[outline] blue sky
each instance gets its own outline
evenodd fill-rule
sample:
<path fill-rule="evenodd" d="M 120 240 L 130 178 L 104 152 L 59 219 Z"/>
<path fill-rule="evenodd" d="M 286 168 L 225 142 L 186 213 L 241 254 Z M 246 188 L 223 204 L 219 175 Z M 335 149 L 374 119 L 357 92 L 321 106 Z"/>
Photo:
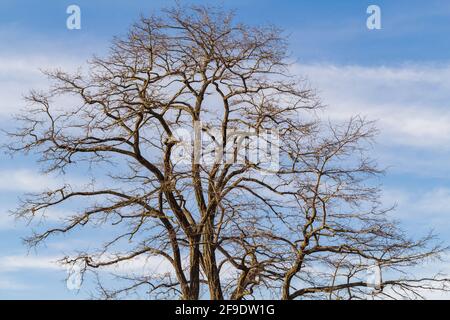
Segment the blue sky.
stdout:
<path fill-rule="evenodd" d="M 237 19 L 250 24 L 272 23 L 284 29 L 289 38 L 291 55 L 296 73 L 306 76 L 329 107 L 323 114 L 331 119 L 344 119 L 355 113 L 377 120 L 381 133 L 372 154 L 382 166 L 388 168 L 386 175 L 381 179 L 385 191 L 383 197 L 386 204 L 398 204 L 393 216 L 401 221 L 405 229 L 418 234 L 434 229 L 444 241 L 450 242 L 450 220 L 448 205 L 450 201 L 450 50 L 450 2 L 444 0 L 412 1 L 370 1 L 358 0 L 336 1 L 329 0 L 307 1 L 230 0 L 226 1 L 202 1 L 236 9 Z M 93 54 L 106 53 L 111 37 L 125 33 L 129 25 L 142 14 L 155 13 L 172 1 L 103 0 L 65 1 L 1 0 L 0 6 L 0 128 L 11 128 L 11 115 L 24 106 L 21 96 L 31 88 L 46 88 L 46 79 L 38 73 L 39 68 L 60 67 L 73 70 Z M 7 211 L 15 207 L 20 194 L 58 183 L 63 178 L 40 175 L 33 158 L 19 157 L 12 159 L 2 154 L 0 158 L 0 298 L 83 298 L 88 296 L 90 287 L 78 292 L 69 291 L 64 283 L 65 271 L 52 262 L 78 244 L 89 244 L 92 238 L 82 234 L 76 238 L 57 238 L 36 252 L 28 252 L 19 239 L 29 234 L 29 228 L 22 223 L 16 223 L 9 218 Z M 66 26 L 66 8 L 72 4 L 80 5 L 82 15 L 82 30 L 68 30 Z M 366 25 L 366 7 L 376 3 L 381 9 L 382 30 L 367 30 Z M 445 263 L 428 267 L 450 272 Z M 83 176 L 74 172 L 67 179 L 83 181 Z"/>

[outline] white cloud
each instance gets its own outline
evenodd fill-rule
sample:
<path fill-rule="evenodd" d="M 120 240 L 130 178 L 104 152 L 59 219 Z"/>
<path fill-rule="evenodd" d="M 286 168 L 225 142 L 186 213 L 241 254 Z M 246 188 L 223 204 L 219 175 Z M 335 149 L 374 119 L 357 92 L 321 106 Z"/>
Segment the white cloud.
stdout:
<path fill-rule="evenodd" d="M 173 274 L 173 269 L 168 260 L 164 258 L 157 256 L 140 256 L 131 260 L 122 262 L 117 265 L 104 268 L 102 269 L 107 271 L 125 275 L 130 273 L 137 274 L 162 274 L 169 273 Z"/>
<path fill-rule="evenodd" d="M 449 206 L 450 202 L 450 188 L 440 187 L 436 187 L 426 191 L 421 190 L 389 189 L 383 190 L 383 203 L 390 205 L 396 204 L 398 206 L 392 216 L 400 219 L 405 222 L 411 221 L 418 226 L 429 229 L 431 227 L 448 230 L 450 226 L 450 210 Z"/>
<path fill-rule="evenodd" d="M 9 256 L 4 256 L 0 257 L 0 272 L 19 271 L 25 269 L 31 269 L 38 270 L 36 269 L 53 270 L 60 270 L 64 268 L 56 262 L 60 259 L 55 256 L 39 256 L 39 257 L 28 255 L 11 255 Z"/>
<path fill-rule="evenodd" d="M 32 192 L 42 192 L 49 189 L 55 189 L 69 183 L 74 189 L 83 190 L 89 182 L 87 177 L 67 176 L 59 176 L 52 174 L 42 174 L 29 169 L 24 169 L 0 170 L 0 193 L 16 193 L 20 194 Z M 20 228 L 25 225 L 23 220 L 17 220 L 9 211 L 17 208 L 18 203 L 3 203 L 0 209 L 0 230 L 11 230 Z M 74 215 L 75 212 L 62 208 L 49 208 L 36 217 L 35 223 L 40 219 L 50 222 L 55 222 Z"/>
<path fill-rule="evenodd" d="M 0 230 L 21 230 L 25 228 L 29 229 L 28 220 L 24 219 L 17 219 L 12 213 L 11 215 L 11 210 L 16 209 L 13 205 L 10 207 L 0 208 Z M 74 216 L 75 212 L 64 210 L 48 209 L 33 218 L 33 224 L 36 225 L 42 222 L 61 222 L 70 217 Z M 66 243 L 61 243 L 58 247 L 62 247 Z M 55 247 L 58 245 L 54 244 L 53 246 Z"/>
<path fill-rule="evenodd" d="M 420 66 L 408 65 L 400 67 L 373 67 L 351 66 L 317 65 L 297 65 L 293 68 L 296 73 L 308 76 L 313 88 L 317 88 L 324 104 L 329 106 L 324 112 L 324 116 L 336 119 L 345 119 L 352 115 L 358 114 L 367 116 L 370 120 L 377 120 L 380 128 L 382 141 L 390 145 L 400 145 L 423 148 L 449 148 L 450 144 L 450 66 Z"/>
<path fill-rule="evenodd" d="M 0 256 L 0 273 L 3 272 L 20 271 L 25 269 L 34 270 L 66 270 L 66 267 L 58 262 L 62 257 L 60 256 L 49 256 L 15 255 L 11 255 L 7 256 Z M 102 270 L 119 274 L 138 273 L 144 274 L 153 273 L 163 274 L 167 272 L 172 272 L 172 268 L 169 262 L 165 259 L 161 257 L 149 256 L 139 256 L 128 261 L 121 262 L 116 265 L 103 267 Z M 104 261 L 114 259 L 114 256 L 111 255 L 103 257 L 100 261 Z"/>
<path fill-rule="evenodd" d="M 89 183 L 88 177 L 81 177 L 65 175 L 49 174 L 38 173 L 38 172 L 25 168 L 16 168 L 18 169 L 4 170 L 6 169 L 0 170 L 0 191 L 5 192 L 5 191 L 12 192 L 39 192 L 48 189 L 60 187 L 65 184 L 68 183 L 75 187 L 82 188 Z"/>
<path fill-rule="evenodd" d="M 15 227 L 15 223 L 14 219 L 8 212 L 8 210 L 1 210 L 0 213 L 0 230 L 10 229 L 14 229 Z"/>
<path fill-rule="evenodd" d="M 9 192 L 17 192 L 21 193 L 28 192 L 38 192 L 50 188 L 55 188 L 62 182 L 50 175 L 40 174 L 28 169 L 14 169 L 12 170 L 0 170 L 0 192 L 4 193 Z M 15 209 L 17 204 L 8 205 L 4 203 L 0 209 L 0 230 L 12 229 L 16 229 L 20 226 L 20 222 L 15 219 L 10 213 L 10 210 Z M 55 210 L 47 210 L 45 217 L 48 220 L 54 221 L 63 215 L 63 213 Z"/>
<path fill-rule="evenodd" d="M 293 73 L 308 77 L 313 87 L 318 89 L 323 102 L 331 107 L 325 110 L 324 116 L 341 119 L 357 113 L 364 114 L 373 119 L 378 119 L 383 132 L 383 137 L 395 143 L 412 146 L 431 147 L 450 145 L 450 66 L 434 65 L 408 65 L 396 67 L 373 66 L 343 66 L 320 64 L 294 65 Z M 16 112 L 25 105 L 22 96 L 32 88 L 48 88 L 48 79 L 40 73 L 39 69 L 49 69 L 57 67 L 67 70 L 75 70 L 84 64 L 84 57 L 77 57 L 59 54 L 47 55 L 29 55 L 15 56 L 3 53 L 0 57 L 0 79 L 2 83 L 0 90 L 0 115 L 9 115 Z"/>
<path fill-rule="evenodd" d="M 15 113 L 24 108 L 26 104 L 23 98 L 31 89 L 42 90 L 47 89 L 49 83 L 47 77 L 39 70 L 48 70 L 58 68 L 69 71 L 74 71 L 83 64 L 83 61 L 71 56 L 55 55 L 40 56 L 38 55 L 25 55 L 21 56 L 5 55 L 0 55 L 0 80 L 2 84 L 0 88 L 0 116 L 4 117 Z"/>
<path fill-rule="evenodd" d="M 39 174 L 28 169 L 17 169 L 13 170 L 0 170 L 0 191 L 12 191 L 29 192 L 33 192 L 40 191 L 47 188 L 55 187 L 57 183 L 56 179 L 48 175 L 43 174 Z"/>
<path fill-rule="evenodd" d="M 324 111 L 324 116 L 339 119 L 347 118 L 355 114 L 362 114 L 379 121 L 382 131 L 382 137 L 391 142 L 403 145 L 423 147 L 439 147 L 450 144 L 450 66 L 432 65 L 408 65 L 397 67 L 368 67 L 347 65 L 345 66 L 314 64 L 312 65 L 294 65 L 293 73 L 307 76 L 313 87 L 319 89 L 319 94 L 325 104 L 330 106 Z M 49 69 L 57 67 L 67 70 L 73 70 L 84 64 L 84 60 L 62 55 L 46 56 L 22 56 L 0 55 L 0 77 L 2 84 L 0 91 L 0 114 L 8 115 L 16 112 L 25 105 L 22 96 L 32 88 L 48 88 L 48 79 L 40 73 L 39 69 Z"/>
<path fill-rule="evenodd" d="M 27 290 L 31 288 L 31 287 L 25 284 L 8 279 L 4 277 L 0 276 L 0 290 L 5 290 L 12 291 L 10 290 L 16 291 L 21 290 Z"/>
<path fill-rule="evenodd" d="M 450 202 L 450 189 L 446 188 L 437 188 L 427 192 L 423 194 L 418 203 L 419 207 L 433 214 L 438 213 L 445 213 L 450 219 L 450 210 L 449 206 Z"/>

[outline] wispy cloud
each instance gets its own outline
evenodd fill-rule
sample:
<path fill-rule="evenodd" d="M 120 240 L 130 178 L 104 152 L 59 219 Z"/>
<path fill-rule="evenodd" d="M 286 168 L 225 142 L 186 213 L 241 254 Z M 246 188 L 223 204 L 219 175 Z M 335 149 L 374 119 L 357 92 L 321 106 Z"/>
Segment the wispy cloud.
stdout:
<path fill-rule="evenodd" d="M 43 192 L 47 190 L 59 188 L 65 184 L 69 184 L 77 189 L 84 189 L 89 183 L 88 177 L 78 176 L 59 176 L 52 174 L 43 174 L 30 169 L 22 168 L 18 169 L 0 169 L 0 192 L 4 195 L 8 194 L 9 201 L 3 203 L 0 207 L 0 230 L 9 230 L 22 228 L 26 225 L 23 220 L 17 219 L 9 212 L 17 208 L 18 204 L 13 202 L 13 197 L 29 193 Z M 34 223 L 44 219 L 47 222 L 56 222 L 74 215 L 74 212 L 66 208 L 50 208 L 36 216 Z"/>
<path fill-rule="evenodd" d="M 41 191 L 44 189 L 54 187 L 58 184 L 57 180 L 49 175 L 40 174 L 33 171 L 29 169 L 15 169 L 11 170 L 0 170 L 0 191 L 8 191 L 31 192 Z"/>
<path fill-rule="evenodd" d="M 46 174 L 37 172 L 27 168 L 17 168 L 8 170 L 0 169 L 0 191 L 7 192 L 5 191 L 14 192 L 37 192 L 47 190 L 45 189 L 60 187 L 66 183 L 70 183 L 74 187 L 82 188 L 86 185 L 90 183 L 89 177 L 68 175 Z"/>
<path fill-rule="evenodd" d="M 0 273 L 9 272 L 15 272 L 25 270 L 66 270 L 66 267 L 58 262 L 62 257 L 57 255 L 48 256 L 16 255 L 9 255 L 7 256 L 0 256 Z M 121 262 L 116 265 L 101 268 L 101 270 L 118 274 L 128 274 L 132 273 L 137 274 L 147 274 L 151 273 L 156 274 L 163 274 L 172 270 L 168 261 L 164 258 L 151 256 L 140 256 L 133 259 Z M 104 261 L 116 258 L 112 254 L 104 257 L 99 261 Z"/>
<path fill-rule="evenodd" d="M 36 270 L 40 269 L 51 270 L 60 270 L 64 268 L 56 262 L 60 259 L 56 256 L 44 256 L 18 255 L 11 255 L 9 256 L 4 256 L 0 257 L 0 272 L 4 272 L 19 271 L 25 269 L 32 269 Z"/>
<path fill-rule="evenodd" d="M 318 89 L 323 102 L 329 106 L 325 112 L 325 116 L 341 119 L 357 113 L 366 115 L 370 118 L 378 120 L 383 130 L 383 137 L 399 144 L 418 147 L 435 147 L 450 146 L 450 66 L 434 65 L 407 65 L 396 67 L 344 66 L 320 64 L 296 65 L 293 69 L 294 73 L 307 76 L 313 87 Z M 48 88 L 48 80 L 40 73 L 39 69 L 49 69 L 57 67 L 67 70 L 74 70 L 84 64 L 84 60 L 78 60 L 73 57 L 57 55 L 51 56 L 0 56 L 0 77 L 2 84 L 0 91 L 0 114 L 9 115 L 15 113 L 25 105 L 22 97 L 32 88 Z"/>
<path fill-rule="evenodd" d="M 396 67 L 374 67 L 323 65 L 297 65 L 294 69 L 296 73 L 308 76 L 313 87 L 318 89 L 324 104 L 329 106 L 324 112 L 325 116 L 337 119 L 344 119 L 355 114 L 364 115 L 373 120 L 377 120 L 382 133 L 380 139 L 390 145 L 398 145 L 421 148 L 441 148 L 448 149 L 450 145 L 450 66 L 430 65 L 408 65 Z"/>
<path fill-rule="evenodd" d="M 444 233 L 450 231 L 450 188 L 442 187 L 436 187 L 426 191 L 421 188 L 413 190 L 407 188 L 395 189 L 390 188 L 383 191 L 383 202 L 387 205 L 396 205 L 396 210 L 391 214 L 394 218 L 399 219 L 406 224 L 421 232 L 426 232 L 426 230 L 434 229 Z M 442 237 L 445 237 L 445 234 L 438 234 Z"/>
<path fill-rule="evenodd" d="M 20 282 L 19 282 L 6 278 L 0 275 L 0 290 L 5 290 L 12 291 L 10 290 L 17 291 L 28 290 L 32 287 L 28 285 Z"/>
<path fill-rule="evenodd" d="M 0 88 L 0 115 L 6 120 L 5 116 L 14 114 L 25 107 L 26 104 L 23 98 L 31 89 L 40 90 L 48 89 L 48 80 L 46 76 L 42 74 L 41 70 L 50 70 L 55 68 L 59 68 L 69 71 L 75 71 L 78 67 L 82 66 L 84 61 L 72 56 L 56 55 L 24 55 L 20 56 L 8 55 L 0 55 L 0 80 L 2 84 Z"/>

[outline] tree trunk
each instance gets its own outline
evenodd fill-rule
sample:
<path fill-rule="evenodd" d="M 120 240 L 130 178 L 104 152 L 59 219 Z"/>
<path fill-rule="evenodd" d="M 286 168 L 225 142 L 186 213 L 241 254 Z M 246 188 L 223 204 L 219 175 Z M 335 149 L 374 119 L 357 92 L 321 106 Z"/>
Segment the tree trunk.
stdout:
<path fill-rule="evenodd" d="M 207 278 L 211 300 L 223 300 L 223 295 L 221 287 L 220 280 L 219 272 L 217 266 L 215 254 L 215 245 L 213 242 L 213 216 L 208 218 L 204 228 L 204 240 L 203 249 L 204 267 Z"/>
<path fill-rule="evenodd" d="M 190 287 L 188 300 L 199 300 L 200 279 L 199 274 L 200 276 L 200 252 L 199 248 L 200 236 L 196 235 L 190 241 Z"/>

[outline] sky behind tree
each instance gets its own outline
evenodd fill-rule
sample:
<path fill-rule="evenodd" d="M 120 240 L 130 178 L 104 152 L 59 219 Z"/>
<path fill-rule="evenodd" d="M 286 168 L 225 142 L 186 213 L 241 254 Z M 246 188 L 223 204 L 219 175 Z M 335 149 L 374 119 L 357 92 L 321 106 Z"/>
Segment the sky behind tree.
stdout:
<path fill-rule="evenodd" d="M 400 221 L 406 230 L 415 234 L 422 234 L 433 228 L 445 242 L 450 242 L 450 219 L 447 208 L 450 201 L 450 45 L 450 3 L 446 1 L 277 1 L 231 0 L 222 3 L 224 7 L 236 10 L 236 19 L 250 25 L 271 23 L 282 28 L 288 37 L 290 53 L 295 73 L 306 77 L 328 108 L 323 111 L 323 116 L 336 120 L 345 119 L 356 113 L 377 121 L 380 132 L 372 153 L 382 167 L 387 168 L 386 174 L 379 180 L 384 190 L 383 202 L 387 205 L 398 205 L 392 216 Z M 25 106 L 22 96 L 31 88 L 47 88 L 48 82 L 38 69 L 59 67 L 69 70 L 75 70 L 94 54 L 106 54 L 112 36 L 123 35 L 139 15 L 157 14 L 163 7 L 172 5 L 172 1 L 49 1 L 3 0 L 0 4 L 0 128 L 5 129 L 14 127 L 10 116 Z M 76 238 L 56 238 L 36 252 L 28 252 L 20 240 L 31 232 L 23 222 L 16 222 L 8 216 L 8 210 L 16 207 L 18 195 L 55 185 L 62 179 L 82 182 L 85 178 L 82 173 L 73 172 L 67 177 L 42 175 L 39 171 L 34 156 L 10 158 L 1 153 L 0 159 L 0 298 L 86 298 L 89 294 L 89 287 L 79 292 L 68 290 L 65 283 L 66 270 L 53 263 L 66 252 L 93 239 L 91 234 L 78 234 Z M 381 8 L 381 30 L 369 30 L 366 25 L 366 9 L 372 3 Z M 76 3 L 81 9 L 81 30 L 66 29 L 67 7 Z M 446 263 L 423 266 L 424 272 L 428 269 L 450 272 Z M 218 1 L 181 1 L 185 3 L 222 4 Z M 46 219 L 51 220 L 68 212 L 51 212 Z M 127 268 L 142 268 L 136 264 Z"/>

